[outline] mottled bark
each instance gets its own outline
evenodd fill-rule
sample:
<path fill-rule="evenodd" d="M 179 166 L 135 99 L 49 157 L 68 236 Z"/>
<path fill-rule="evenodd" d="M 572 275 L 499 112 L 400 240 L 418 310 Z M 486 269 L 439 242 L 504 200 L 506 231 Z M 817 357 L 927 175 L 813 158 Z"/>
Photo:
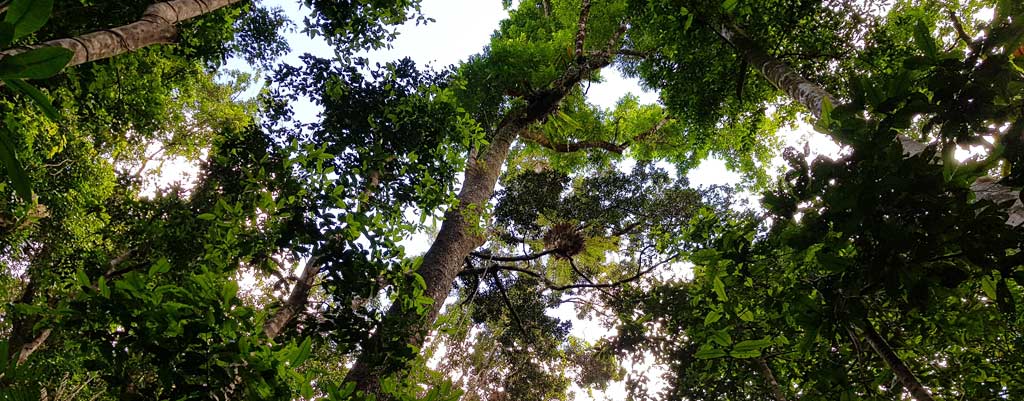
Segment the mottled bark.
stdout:
<path fill-rule="evenodd" d="M 933 401 L 931 394 L 918 380 L 913 373 L 890 347 L 888 344 L 874 328 L 871 322 L 866 319 L 861 323 L 860 328 L 864 335 L 866 340 L 887 365 L 894 373 L 901 384 L 917 401 Z"/>
<path fill-rule="evenodd" d="M 734 47 L 747 62 L 751 66 L 761 73 L 770 82 L 789 96 L 807 108 L 816 119 L 820 117 L 823 103 L 826 98 L 834 105 L 837 101 L 828 91 L 805 78 L 785 63 L 769 55 L 739 28 L 732 23 L 717 23 L 714 28 L 720 36 Z"/>
<path fill-rule="evenodd" d="M 609 49 L 587 56 L 567 68 L 563 75 L 546 89 L 526 96 L 527 104 L 506 116 L 499 125 L 488 147 L 480 153 L 470 155 L 457 205 L 448 211 L 435 240 L 424 256 L 418 272 L 423 278 L 426 285 L 424 296 L 431 298 L 433 303 L 424 316 L 415 316 L 398 304 L 392 305 L 385 318 L 385 322 L 403 322 L 412 334 L 406 339 L 409 345 L 421 347 L 428 333 L 463 266 L 466 256 L 486 242 L 480 219 L 482 211 L 493 193 L 496 183 L 513 142 L 535 123 L 542 121 L 555 112 L 561 102 L 579 82 L 593 72 L 610 64 L 613 55 Z M 388 398 L 379 390 L 379 380 L 386 372 L 374 363 L 374 349 L 364 349 L 344 380 L 356 383 L 359 390 L 376 395 L 379 400 Z M 378 336 L 371 340 L 380 344 L 397 345 Z"/>
<path fill-rule="evenodd" d="M 758 357 L 756 362 L 771 390 L 776 401 L 788 401 L 772 370 L 766 359 L 763 357 Z"/>
<path fill-rule="evenodd" d="M 264 333 L 269 338 L 275 338 L 282 332 L 284 327 L 297 315 L 305 308 L 308 300 L 309 293 L 313 286 L 315 280 L 320 269 L 320 257 L 312 256 L 306 263 L 296 282 L 284 303 L 264 325 Z"/>
<path fill-rule="evenodd" d="M 34 48 L 45 47 L 63 47 L 73 51 L 74 55 L 68 66 L 72 66 L 111 57 L 151 45 L 173 43 L 177 36 L 176 24 L 181 22 L 242 1 L 243 0 L 173 0 L 150 5 L 139 20 L 130 24 L 69 38 L 56 39 L 39 44 L 0 52 L 0 58 L 20 53 Z"/>

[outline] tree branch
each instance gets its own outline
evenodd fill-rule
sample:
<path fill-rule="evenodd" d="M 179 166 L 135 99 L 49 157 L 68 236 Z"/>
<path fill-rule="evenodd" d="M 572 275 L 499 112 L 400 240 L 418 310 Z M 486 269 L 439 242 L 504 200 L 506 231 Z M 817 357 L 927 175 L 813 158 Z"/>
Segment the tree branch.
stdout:
<path fill-rule="evenodd" d="M 529 334 L 526 330 L 522 320 L 508 297 L 507 292 L 501 279 L 496 270 L 491 273 L 492 274 L 495 284 L 499 291 L 505 304 L 519 329 L 523 334 L 525 338 L 529 339 Z"/>
<path fill-rule="evenodd" d="M 866 318 L 861 322 L 860 327 L 866 339 L 871 346 L 893 372 L 907 391 L 918 401 L 932 401 L 934 400 L 930 393 L 918 380 L 912 372 L 875 329 L 869 320 Z"/>
<path fill-rule="evenodd" d="M 471 256 L 484 260 L 500 262 L 516 262 L 529 261 L 537 259 L 547 255 L 561 251 L 561 249 L 556 248 L 543 251 L 538 253 L 516 256 L 502 256 L 492 255 L 488 253 L 476 252 L 471 252 L 470 255 Z"/>
<path fill-rule="evenodd" d="M 597 140 L 568 143 L 556 143 L 552 142 L 544 135 L 535 131 L 524 131 L 521 136 L 541 146 L 560 153 L 569 153 L 587 149 L 601 149 L 621 155 L 626 148 L 621 145 L 617 145 L 611 142 Z"/>
<path fill-rule="evenodd" d="M 772 369 L 763 356 L 762 357 L 758 357 L 756 361 L 771 389 L 776 401 L 788 401 L 782 389 L 774 375 Z"/>
<path fill-rule="evenodd" d="M 971 36 L 966 32 L 960 20 L 956 14 L 952 9 L 947 9 L 947 15 L 949 18 L 953 27 L 957 34 L 959 39 L 965 42 L 969 48 L 973 51 L 973 40 Z"/>
<path fill-rule="evenodd" d="M 588 23 L 591 5 L 590 0 L 583 0 L 582 2 L 575 43 L 575 56 L 579 58 L 583 57 L 583 52 L 587 26 Z"/>
<path fill-rule="evenodd" d="M 304 309 L 308 299 L 309 291 L 312 289 L 313 283 L 320 269 L 320 265 L 321 255 L 313 254 L 306 263 L 297 281 L 284 304 L 281 308 L 277 311 L 268 319 L 264 325 L 264 332 L 269 338 L 273 338 L 277 336 L 282 332 L 284 327 L 299 313 Z"/>

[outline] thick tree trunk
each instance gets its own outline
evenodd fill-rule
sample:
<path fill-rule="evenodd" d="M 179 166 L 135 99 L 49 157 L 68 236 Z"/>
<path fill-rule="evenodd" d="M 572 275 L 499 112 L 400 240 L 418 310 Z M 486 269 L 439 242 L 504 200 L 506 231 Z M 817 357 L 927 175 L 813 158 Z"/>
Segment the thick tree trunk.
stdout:
<path fill-rule="evenodd" d="M 931 394 L 918 380 L 912 372 L 892 349 L 876 330 L 871 322 L 866 319 L 862 323 L 861 329 L 864 334 L 867 341 L 894 373 L 906 391 L 907 391 L 918 401 L 933 401 Z"/>
<path fill-rule="evenodd" d="M 0 52 L 0 58 L 20 53 L 33 48 L 46 47 L 63 47 L 73 51 L 74 55 L 68 66 L 72 66 L 111 57 L 151 45 L 173 43 L 177 36 L 176 24 L 181 22 L 242 1 L 243 0 L 173 0 L 150 5 L 139 20 L 130 24 L 69 38 L 56 39 L 39 44 Z"/>

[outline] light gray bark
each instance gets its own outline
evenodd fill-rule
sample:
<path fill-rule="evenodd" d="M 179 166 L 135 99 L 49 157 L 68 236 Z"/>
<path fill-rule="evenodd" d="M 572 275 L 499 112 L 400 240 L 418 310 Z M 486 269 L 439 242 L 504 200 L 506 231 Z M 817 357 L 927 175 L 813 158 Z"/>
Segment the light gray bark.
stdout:
<path fill-rule="evenodd" d="M 177 36 L 177 23 L 187 20 L 242 1 L 243 0 L 173 0 L 150 5 L 139 20 L 130 24 L 69 38 L 56 39 L 39 44 L 0 52 L 0 58 L 20 53 L 34 48 L 45 47 L 63 47 L 73 51 L 74 55 L 68 66 L 72 66 L 111 57 L 151 45 L 173 43 Z"/>
<path fill-rule="evenodd" d="M 321 257 L 314 255 L 306 262 L 297 281 L 293 287 L 283 305 L 264 323 L 264 333 L 269 338 L 274 338 L 278 336 L 289 322 L 305 308 L 308 299 L 309 293 L 313 286 L 315 280 L 320 269 L 320 263 Z"/>
<path fill-rule="evenodd" d="M 579 82 L 591 73 L 610 64 L 613 55 L 609 49 L 585 57 L 580 61 L 568 67 L 561 77 L 551 84 L 550 88 L 528 96 L 526 106 L 512 112 L 503 119 L 486 149 L 470 155 L 462 187 L 458 196 L 458 205 L 448 211 L 435 240 L 424 256 L 418 272 L 423 278 L 426 285 L 424 296 L 431 298 L 434 302 L 424 316 L 411 315 L 396 303 L 387 313 L 385 321 L 406 323 L 410 333 L 406 343 L 421 348 L 428 333 L 463 266 L 466 257 L 485 242 L 481 223 L 478 219 L 492 194 L 512 143 L 535 123 L 542 121 L 556 111 L 561 102 Z M 380 392 L 379 381 L 384 372 L 372 363 L 373 356 L 371 351 L 364 350 L 360 355 L 347 375 L 345 381 L 355 382 L 359 390 L 376 395 L 378 400 L 388 399 Z"/>
<path fill-rule="evenodd" d="M 932 401 L 934 400 L 930 393 L 919 381 L 912 372 L 875 329 L 871 322 L 866 319 L 862 322 L 861 329 L 867 341 L 875 351 L 883 360 L 886 364 L 894 373 L 901 384 L 917 401 Z"/>

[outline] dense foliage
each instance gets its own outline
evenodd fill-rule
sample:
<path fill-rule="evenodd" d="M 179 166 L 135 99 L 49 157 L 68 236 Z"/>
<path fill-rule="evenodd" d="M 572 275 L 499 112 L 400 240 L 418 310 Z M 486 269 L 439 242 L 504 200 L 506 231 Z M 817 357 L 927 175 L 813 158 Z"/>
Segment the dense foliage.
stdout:
<path fill-rule="evenodd" d="M 409 59 L 373 62 L 360 51 L 389 46 L 400 23 L 432 23 L 418 1 L 301 1 L 306 19 L 290 22 L 282 10 L 254 2 L 176 0 L 167 7 L 200 11 L 174 26 L 174 38 L 66 69 L 76 42 L 124 31 L 146 37 L 151 1 L 15 0 L 3 6 L 0 61 L 0 178 L 0 400 L 121 399 L 566 400 L 624 387 L 629 400 L 845 400 L 1024 399 L 1024 256 L 1020 191 L 1024 178 L 1024 6 L 1015 1 L 799 1 L 527 0 L 502 3 L 508 12 L 485 48 L 455 67 L 426 69 Z M 587 90 L 613 68 L 661 95 L 658 103 L 644 104 L 629 94 L 607 109 L 587 101 Z M 807 122 L 843 148 L 835 158 L 781 146 L 780 131 Z M 713 156 L 744 177 L 737 186 L 692 187 L 686 174 Z M 295 26 L 335 51 L 282 61 L 290 46 L 282 35 Z M 611 330 L 606 337 L 591 342 L 573 335 L 573 325 L 586 320 Z M 424 255 L 408 254 L 401 241 L 429 237 L 433 241 Z M 167 170 L 186 166 L 195 172 L 181 182 L 165 183 Z M 310 122 L 293 117 L 310 104 L 320 112 Z M 250 70 L 226 70 L 228 59 L 244 59 Z M 29 45 L 70 37 L 66 47 Z M 741 202 L 751 191 L 762 195 L 757 206 Z"/>

